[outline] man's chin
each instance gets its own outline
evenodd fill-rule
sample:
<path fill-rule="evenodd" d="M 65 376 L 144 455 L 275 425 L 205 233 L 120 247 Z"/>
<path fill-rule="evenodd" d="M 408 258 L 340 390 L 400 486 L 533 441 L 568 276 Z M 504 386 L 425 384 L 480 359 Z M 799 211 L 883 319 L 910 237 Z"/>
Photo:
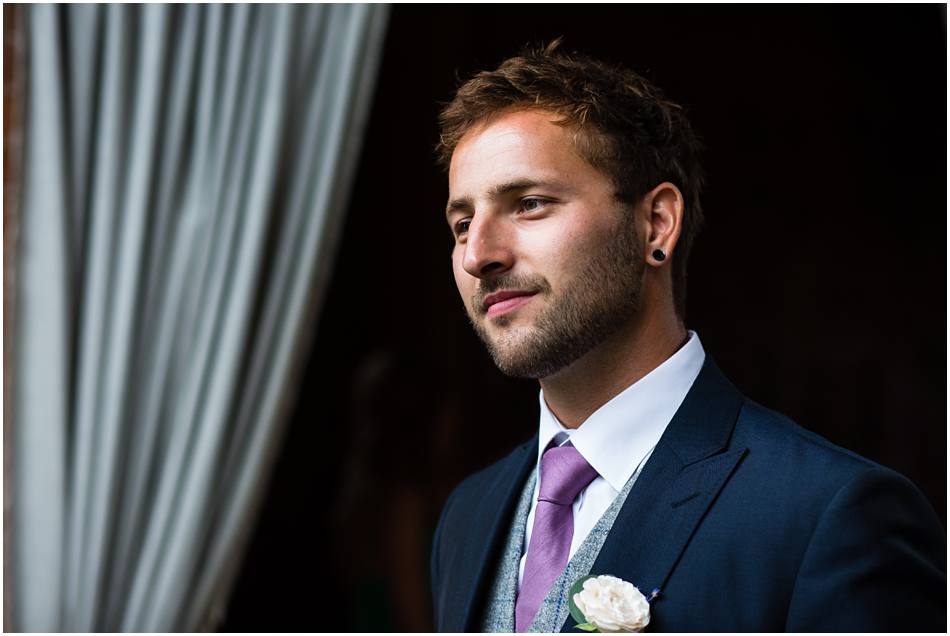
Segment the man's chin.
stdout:
<path fill-rule="evenodd" d="M 555 374 L 561 367 L 555 367 L 547 362 L 533 358 L 519 358 L 515 357 L 501 358 L 493 355 L 493 360 L 500 371 L 507 376 L 515 378 L 540 380 Z"/>
<path fill-rule="evenodd" d="M 551 361 L 539 356 L 537 344 L 532 342 L 528 341 L 516 344 L 510 342 L 503 344 L 496 342 L 486 343 L 491 358 L 501 372 L 511 377 L 530 379 L 540 379 L 552 374 L 559 370 L 559 366 Z"/>
<path fill-rule="evenodd" d="M 512 346 L 512 340 L 519 340 L 530 339 L 530 334 L 534 329 L 533 324 L 526 324 L 523 320 L 521 325 L 516 324 L 516 320 L 513 316 L 504 315 L 490 318 L 484 315 L 478 317 L 478 322 L 471 321 L 476 332 L 485 345 L 491 349 L 495 349 Z"/>
<path fill-rule="evenodd" d="M 529 321 L 525 324 L 516 324 L 516 317 L 504 315 L 491 318 L 481 317 L 475 330 L 485 346 L 493 361 L 502 373 L 512 377 L 530 379 L 541 379 L 559 370 L 561 365 L 547 358 L 543 335 L 536 325 Z"/>

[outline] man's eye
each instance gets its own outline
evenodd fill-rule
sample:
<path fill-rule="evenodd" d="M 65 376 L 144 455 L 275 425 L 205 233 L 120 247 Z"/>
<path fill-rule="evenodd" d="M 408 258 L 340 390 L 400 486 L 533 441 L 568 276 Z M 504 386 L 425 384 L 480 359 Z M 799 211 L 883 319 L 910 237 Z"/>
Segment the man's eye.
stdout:
<path fill-rule="evenodd" d="M 521 204 L 523 210 L 527 212 L 531 212 L 536 211 L 540 209 L 545 205 L 546 201 L 542 199 L 536 198 L 528 198 L 522 200 Z"/>
<path fill-rule="evenodd" d="M 466 219 L 465 220 L 461 220 L 455 224 L 455 235 L 459 236 L 467 232 L 469 228 L 470 224 L 470 220 Z"/>

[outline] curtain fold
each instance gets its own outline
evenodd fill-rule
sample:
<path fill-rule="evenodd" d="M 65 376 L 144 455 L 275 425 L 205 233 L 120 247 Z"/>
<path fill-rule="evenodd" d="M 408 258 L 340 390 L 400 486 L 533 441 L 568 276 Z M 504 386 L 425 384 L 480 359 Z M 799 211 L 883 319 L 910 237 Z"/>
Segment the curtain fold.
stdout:
<path fill-rule="evenodd" d="M 372 5 L 33 5 L 27 11 L 28 81 L 16 327 L 14 518 L 16 629 L 27 631 L 189 631 L 213 625 L 222 612 L 278 445 L 287 409 L 333 259 L 381 53 L 388 9 Z"/>

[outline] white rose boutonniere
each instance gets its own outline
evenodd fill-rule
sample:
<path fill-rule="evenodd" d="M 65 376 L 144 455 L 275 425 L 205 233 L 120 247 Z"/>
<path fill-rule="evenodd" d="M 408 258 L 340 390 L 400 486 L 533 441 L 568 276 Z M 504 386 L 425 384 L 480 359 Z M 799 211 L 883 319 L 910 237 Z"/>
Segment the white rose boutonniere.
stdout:
<path fill-rule="evenodd" d="M 577 622 L 577 628 L 591 632 L 595 631 L 607 633 L 628 632 L 641 632 L 650 622 L 650 602 L 659 594 L 659 590 L 654 590 L 648 600 L 633 584 L 609 575 L 582 577 L 573 585 L 569 594 L 571 613 Z"/>

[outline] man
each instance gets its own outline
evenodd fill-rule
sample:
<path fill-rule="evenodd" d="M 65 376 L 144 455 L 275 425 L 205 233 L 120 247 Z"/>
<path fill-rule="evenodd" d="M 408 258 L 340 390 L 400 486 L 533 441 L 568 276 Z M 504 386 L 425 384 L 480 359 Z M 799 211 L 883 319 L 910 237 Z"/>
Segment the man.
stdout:
<path fill-rule="evenodd" d="M 701 221 L 699 147 L 682 110 L 637 74 L 581 56 L 560 53 L 557 44 L 513 58 L 465 83 L 442 112 L 440 155 L 449 172 L 448 223 L 455 237 L 453 266 L 456 283 L 474 328 L 503 373 L 540 380 L 540 433 L 500 462 L 464 481 L 447 500 L 432 548 L 432 580 L 438 631 L 577 631 L 569 611 L 570 589 L 585 575 L 613 575 L 636 586 L 649 597 L 649 630 L 665 631 L 946 631 L 945 531 L 926 499 L 903 477 L 824 440 L 743 397 L 718 370 L 695 334 L 684 327 L 687 256 Z"/>

